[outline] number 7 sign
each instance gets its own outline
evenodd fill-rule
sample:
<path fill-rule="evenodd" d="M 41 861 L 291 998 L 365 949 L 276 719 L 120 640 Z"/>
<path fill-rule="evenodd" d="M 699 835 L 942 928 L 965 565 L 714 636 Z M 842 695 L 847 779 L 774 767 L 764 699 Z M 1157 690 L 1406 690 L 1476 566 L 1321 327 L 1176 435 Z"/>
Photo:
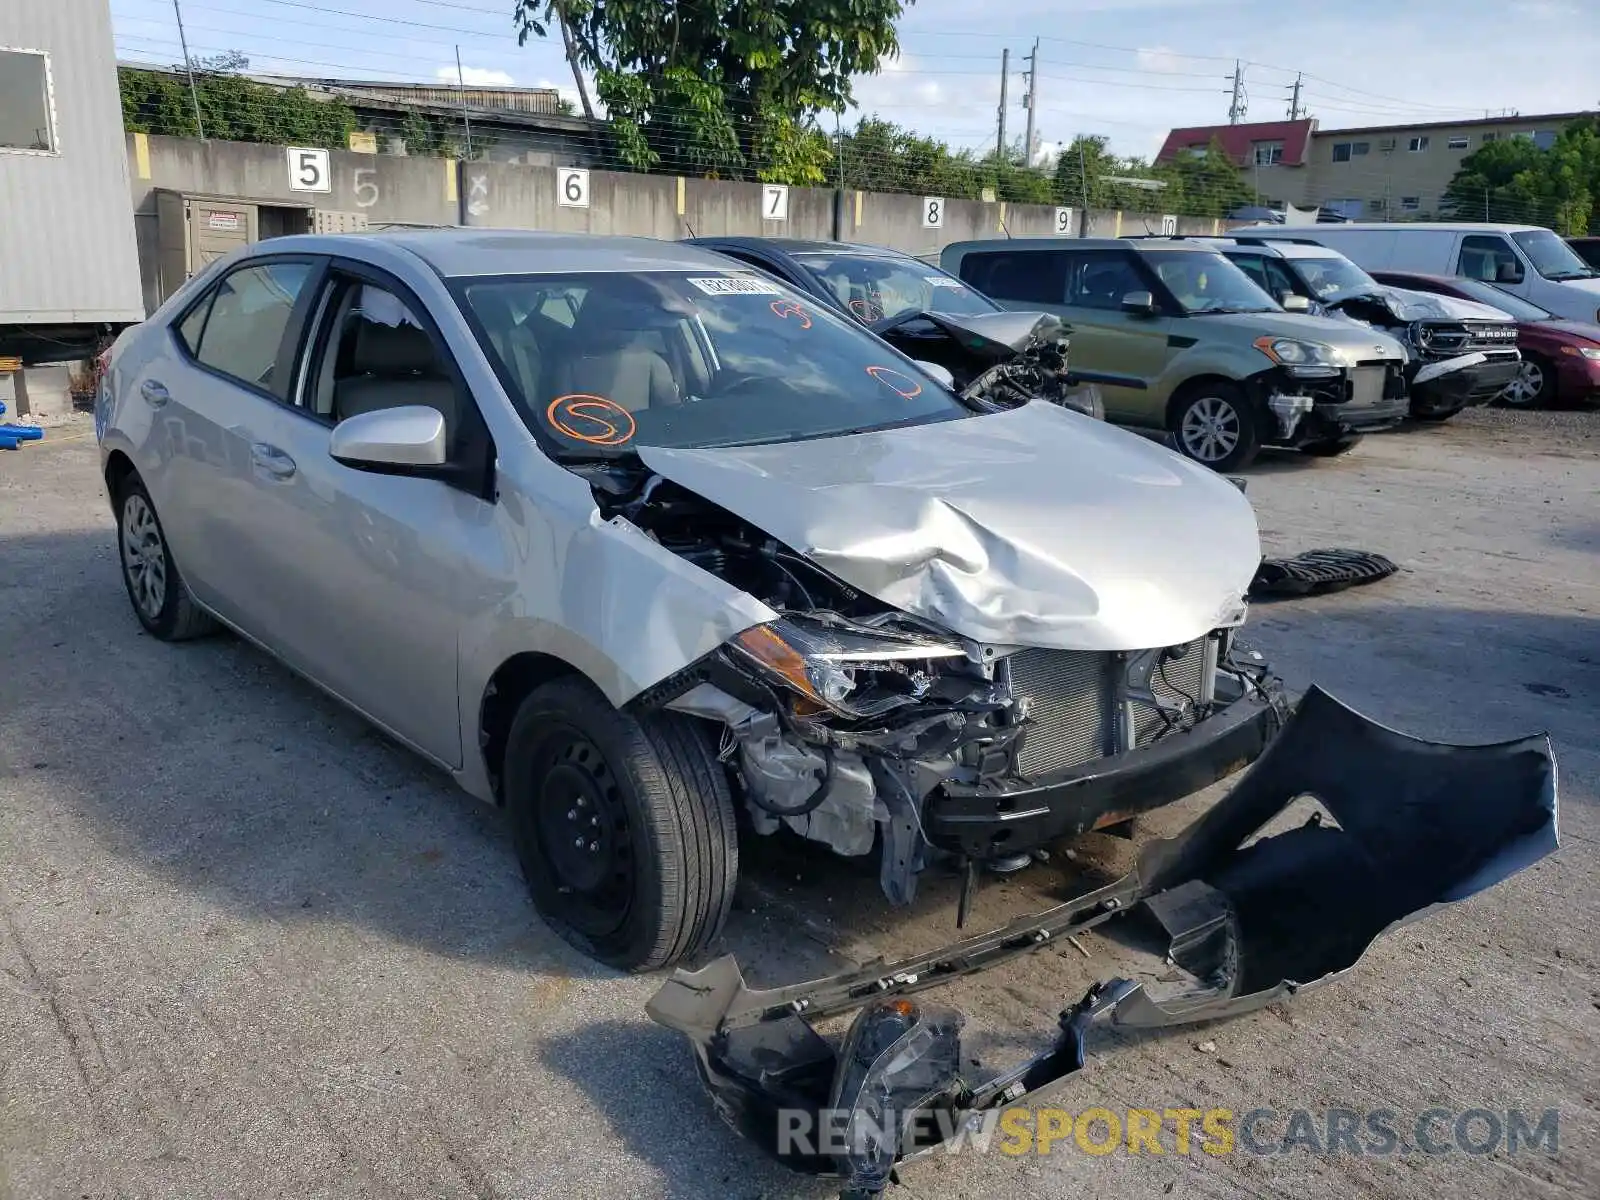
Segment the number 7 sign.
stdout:
<path fill-rule="evenodd" d="M 786 222 L 788 213 L 788 186 L 769 184 L 763 186 L 762 215 L 764 220 L 782 222 Z"/>

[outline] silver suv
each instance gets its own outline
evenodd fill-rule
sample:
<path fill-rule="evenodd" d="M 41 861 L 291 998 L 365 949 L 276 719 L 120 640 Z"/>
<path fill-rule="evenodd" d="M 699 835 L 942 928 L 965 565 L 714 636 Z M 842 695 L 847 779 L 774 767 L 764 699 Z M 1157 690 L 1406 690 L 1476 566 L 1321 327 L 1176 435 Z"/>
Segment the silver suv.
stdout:
<path fill-rule="evenodd" d="M 534 901 L 556 930 L 599 959 L 628 968 L 655 968 L 704 947 L 728 913 L 737 869 L 737 825 L 763 835 L 786 829 L 848 855 L 875 854 L 888 898 L 909 901 L 920 869 L 937 858 L 1012 867 L 1043 843 L 1180 797 L 1254 760 L 1281 724 L 1282 694 L 1256 660 L 1235 658 L 1234 637 L 1261 551 L 1249 502 L 1229 481 L 1147 440 L 1046 402 L 981 412 L 850 318 L 705 249 L 651 241 L 487 230 L 273 238 L 217 262 L 115 345 L 95 418 L 126 584 L 138 621 L 159 639 L 191 638 L 221 620 L 446 770 L 472 794 L 505 807 Z"/>

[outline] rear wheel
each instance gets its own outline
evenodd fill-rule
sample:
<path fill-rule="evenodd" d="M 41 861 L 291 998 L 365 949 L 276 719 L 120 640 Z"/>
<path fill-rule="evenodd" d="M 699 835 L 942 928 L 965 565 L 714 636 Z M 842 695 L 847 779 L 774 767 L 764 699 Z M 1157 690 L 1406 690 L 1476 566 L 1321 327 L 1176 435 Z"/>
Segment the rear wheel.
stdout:
<path fill-rule="evenodd" d="M 1549 404 L 1555 399 L 1556 385 L 1555 373 L 1550 364 L 1535 356 L 1524 356 L 1519 364 L 1517 375 L 1498 396 L 1499 401 L 1510 407 L 1531 408 Z"/>
<path fill-rule="evenodd" d="M 193 600 L 174 561 L 149 494 L 138 476 L 130 474 L 117 488 L 118 548 L 124 583 L 136 616 L 147 632 L 163 641 L 179 641 L 201 636 L 216 629 L 213 619 Z"/>
<path fill-rule="evenodd" d="M 1231 384 L 1216 382 L 1197 386 L 1176 409 L 1173 419 L 1173 433 L 1177 448 L 1186 456 L 1215 470 L 1226 471 L 1242 468 L 1254 460 L 1260 449 L 1260 433 L 1255 414 L 1239 389 Z"/>
<path fill-rule="evenodd" d="M 566 677 L 533 690 L 518 710 L 506 745 L 505 800 L 523 873 L 539 913 L 558 934 L 586 954 L 622 970 L 645 971 L 667 966 L 704 948 L 720 929 L 730 909 L 737 872 L 737 839 L 728 779 L 699 723 L 672 712 L 637 718 L 616 709 L 585 680 Z"/>

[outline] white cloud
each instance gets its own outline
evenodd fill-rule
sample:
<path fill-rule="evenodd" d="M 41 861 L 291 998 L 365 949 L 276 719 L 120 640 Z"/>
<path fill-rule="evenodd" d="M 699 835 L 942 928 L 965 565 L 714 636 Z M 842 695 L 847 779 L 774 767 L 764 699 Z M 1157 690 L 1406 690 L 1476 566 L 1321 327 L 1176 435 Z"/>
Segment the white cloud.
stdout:
<path fill-rule="evenodd" d="M 474 67 L 464 67 L 459 73 L 454 65 L 436 67 L 435 76 L 439 81 L 448 84 L 456 84 L 463 81 L 467 86 L 478 87 L 506 87 L 515 86 L 515 80 L 507 71 Z"/>
<path fill-rule="evenodd" d="M 1136 53 L 1138 68 L 1144 71 L 1159 73 L 1179 73 L 1193 68 L 1186 68 L 1183 64 L 1186 60 L 1166 46 L 1165 47 L 1141 48 Z"/>

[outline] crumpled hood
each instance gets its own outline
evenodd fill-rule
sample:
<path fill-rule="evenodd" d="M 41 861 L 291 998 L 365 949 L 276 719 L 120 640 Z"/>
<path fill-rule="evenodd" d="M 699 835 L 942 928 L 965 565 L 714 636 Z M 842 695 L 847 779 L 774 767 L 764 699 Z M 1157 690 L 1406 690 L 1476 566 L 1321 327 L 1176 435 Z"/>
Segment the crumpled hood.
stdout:
<path fill-rule="evenodd" d="M 1261 555 L 1256 519 L 1247 498 L 1226 479 L 1145 438 L 1043 402 L 1005 412 L 928 425 L 783 444 L 705 449 L 639 447 L 640 460 L 660 475 L 727 509 L 876 599 L 980 642 L 1066 649 L 1131 650 L 1186 643 L 1237 617 Z"/>
<path fill-rule="evenodd" d="M 992 313 L 962 314 L 927 311 L 922 316 L 946 331 L 971 349 L 984 349 L 993 355 L 994 348 L 1021 352 L 1037 337 L 1062 336 L 1064 323 L 1058 317 L 1041 312 L 1008 310 Z M 1009 357 L 1002 354 L 995 357 Z"/>
<path fill-rule="evenodd" d="M 1344 304 L 1365 299 L 1381 301 L 1399 321 L 1406 322 L 1428 319 L 1481 320 L 1505 323 L 1512 320 L 1509 314 L 1501 310 L 1479 302 L 1437 294 L 1380 285 L 1371 291 L 1328 305 L 1337 312 Z"/>

